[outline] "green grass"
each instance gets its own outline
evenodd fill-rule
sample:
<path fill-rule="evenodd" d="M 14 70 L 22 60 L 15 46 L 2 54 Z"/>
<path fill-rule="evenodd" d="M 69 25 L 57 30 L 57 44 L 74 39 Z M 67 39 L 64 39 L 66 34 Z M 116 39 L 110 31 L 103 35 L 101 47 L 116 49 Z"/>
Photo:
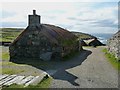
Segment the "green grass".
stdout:
<path fill-rule="evenodd" d="M 25 87 L 22 85 L 13 84 L 9 86 L 5 87 L 7 86 L 3 86 L 3 90 L 14 90 L 12 89 L 16 90 L 18 88 L 23 88 L 25 90 L 34 90 L 39 89 L 40 90 L 40 88 L 47 88 L 45 89 L 49 88 L 51 83 L 52 79 L 51 77 L 47 78 L 43 78 L 43 80 L 35 86 L 34 85 L 30 85 L 26 87 Z"/>
<path fill-rule="evenodd" d="M 22 69 L 10 68 L 2 68 L 2 74 L 17 74 L 23 72 L 24 72 L 26 71 Z"/>
<path fill-rule="evenodd" d="M 119 62 L 117 58 L 115 58 L 115 56 L 113 54 L 109 53 L 107 49 L 105 49 L 107 48 L 103 49 L 103 53 L 104 52 L 106 57 L 108 60 L 112 65 L 115 69 L 120 70 L 120 60 Z"/>
<path fill-rule="evenodd" d="M 19 64 L 7 61 L 3 61 L 1 62 L 0 63 L 1 64 L 3 65 L 6 66 L 4 65 L 9 66 L 28 66 L 24 64 Z"/>
<path fill-rule="evenodd" d="M 2 52 L 2 60 L 9 60 L 10 59 L 9 52 Z"/>
<path fill-rule="evenodd" d="M 49 78 L 45 79 L 47 78 L 43 78 L 43 79 L 38 85 L 34 86 L 31 86 L 33 85 L 26 87 L 29 88 L 49 88 L 50 86 L 50 85 L 52 78 L 50 76 Z"/>
<path fill-rule="evenodd" d="M 1 31 L 0 42 L 2 41 L 5 42 L 12 42 L 23 30 L 24 29 L 11 28 L 1 28 L 0 31 Z"/>

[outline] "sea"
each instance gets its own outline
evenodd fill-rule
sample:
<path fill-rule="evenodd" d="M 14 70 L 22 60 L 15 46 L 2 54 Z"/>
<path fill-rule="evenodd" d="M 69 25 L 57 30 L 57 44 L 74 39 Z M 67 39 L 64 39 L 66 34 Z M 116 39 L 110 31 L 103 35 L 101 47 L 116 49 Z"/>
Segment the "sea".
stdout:
<path fill-rule="evenodd" d="M 103 44 L 107 44 L 107 40 L 109 39 L 114 35 L 110 33 L 92 33 L 90 34 L 98 38 L 98 40 L 100 40 Z"/>

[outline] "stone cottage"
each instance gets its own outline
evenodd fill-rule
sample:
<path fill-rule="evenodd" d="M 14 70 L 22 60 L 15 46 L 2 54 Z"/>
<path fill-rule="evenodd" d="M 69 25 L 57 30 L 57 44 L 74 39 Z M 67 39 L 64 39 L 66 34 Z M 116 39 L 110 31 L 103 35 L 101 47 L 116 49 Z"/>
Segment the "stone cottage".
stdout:
<path fill-rule="evenodd" d="M 36 14 L 36 12 L 37 11 L 33 10 L 33 15 L 29 15 L 29 19 L 28 24 L 29 24 L 25 30 L 13 41 L 9 48 L 10 56 L 10 61 L 18 60 L 13 58 L 19 58 L 23 57 L 28 58 L 35 58 L 48 61 L 48 60 L 52 60 L 61 59 L 61 57 L 63 57 L 69 54 L 69 53 L 77 51 L 81 49 L 81 44 L 80 46 L 78 38 L 75 35 L 68 31 L 60 27 L 52 25 L 46 24 L 41 24 L 40 20 L 40 16 Z"/>
<path fill-rule="evenodd" d="M 120 59 L 120 30 L 112 36 L 107 42 L 107 44 L 109 52 L 115 55 L 115 57 Z"/>

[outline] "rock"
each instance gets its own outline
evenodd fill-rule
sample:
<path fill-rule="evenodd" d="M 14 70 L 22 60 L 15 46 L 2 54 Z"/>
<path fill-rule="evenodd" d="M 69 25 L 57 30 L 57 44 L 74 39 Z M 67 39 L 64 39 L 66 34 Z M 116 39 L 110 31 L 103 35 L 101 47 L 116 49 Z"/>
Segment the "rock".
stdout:
<path fill-rule="evenodd" d="M 47 61 L 51 60 L 52 52 L 47 52 L 45 53 L 44 53 L 40 55 L 40 59 L 45 60 L 43 61 Z"/>
<path fill-rule="evenodd" d="M 115 56 L 118 60 L 119 62 L 120 58 L 120 30 L 112 36 L 109 40 L 107 40 L 108 51 L 112 54 L 116 55 Z"/>
<path fill-rule="evenodd" d="M 46 72 L 50 75 L 54 75 L 57 71 L 58 70 L 47 70 Z"/>

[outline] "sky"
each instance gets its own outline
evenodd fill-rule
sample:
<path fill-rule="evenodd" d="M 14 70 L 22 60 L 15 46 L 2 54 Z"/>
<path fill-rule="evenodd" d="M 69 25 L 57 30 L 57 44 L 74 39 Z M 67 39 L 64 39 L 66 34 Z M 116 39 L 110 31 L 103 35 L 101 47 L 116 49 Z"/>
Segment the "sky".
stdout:
<path fill-rule="evenodd" d="M 14 0 L 10 1 L 12 2 L 7 2 L 7 0 L 5 0 L 0 3 L 0 7 L 2 7 L 0 10 L 0 23 L 1 27 L 9 27 L 26 28 L 28 25 L 28 15 L 30 15 L 33 13 L 33 9 L 35 9 L 37 14 L 41 16 L 41 23 L 51 24 L 59 26 L 66 29 L 70 31 L 74 31 L 88 33 L 116 33 L 118 30 L 118 1 L 116 0 L 106 0 L 106 2 L 101 0 L 101 2 L 97 1 L 83 0 L 85 1 L 75 0 L 77 1 L 70 0 L 65 2 L 65 0 L 52 0 L 51 2 L 47 0 L 44 0 L 44 2 L 40 1 L 39 2 L 34 0 L 29 0 L 29 2 L 26 0 L 21 0 L 21 2 L 14 2 Z"/>

